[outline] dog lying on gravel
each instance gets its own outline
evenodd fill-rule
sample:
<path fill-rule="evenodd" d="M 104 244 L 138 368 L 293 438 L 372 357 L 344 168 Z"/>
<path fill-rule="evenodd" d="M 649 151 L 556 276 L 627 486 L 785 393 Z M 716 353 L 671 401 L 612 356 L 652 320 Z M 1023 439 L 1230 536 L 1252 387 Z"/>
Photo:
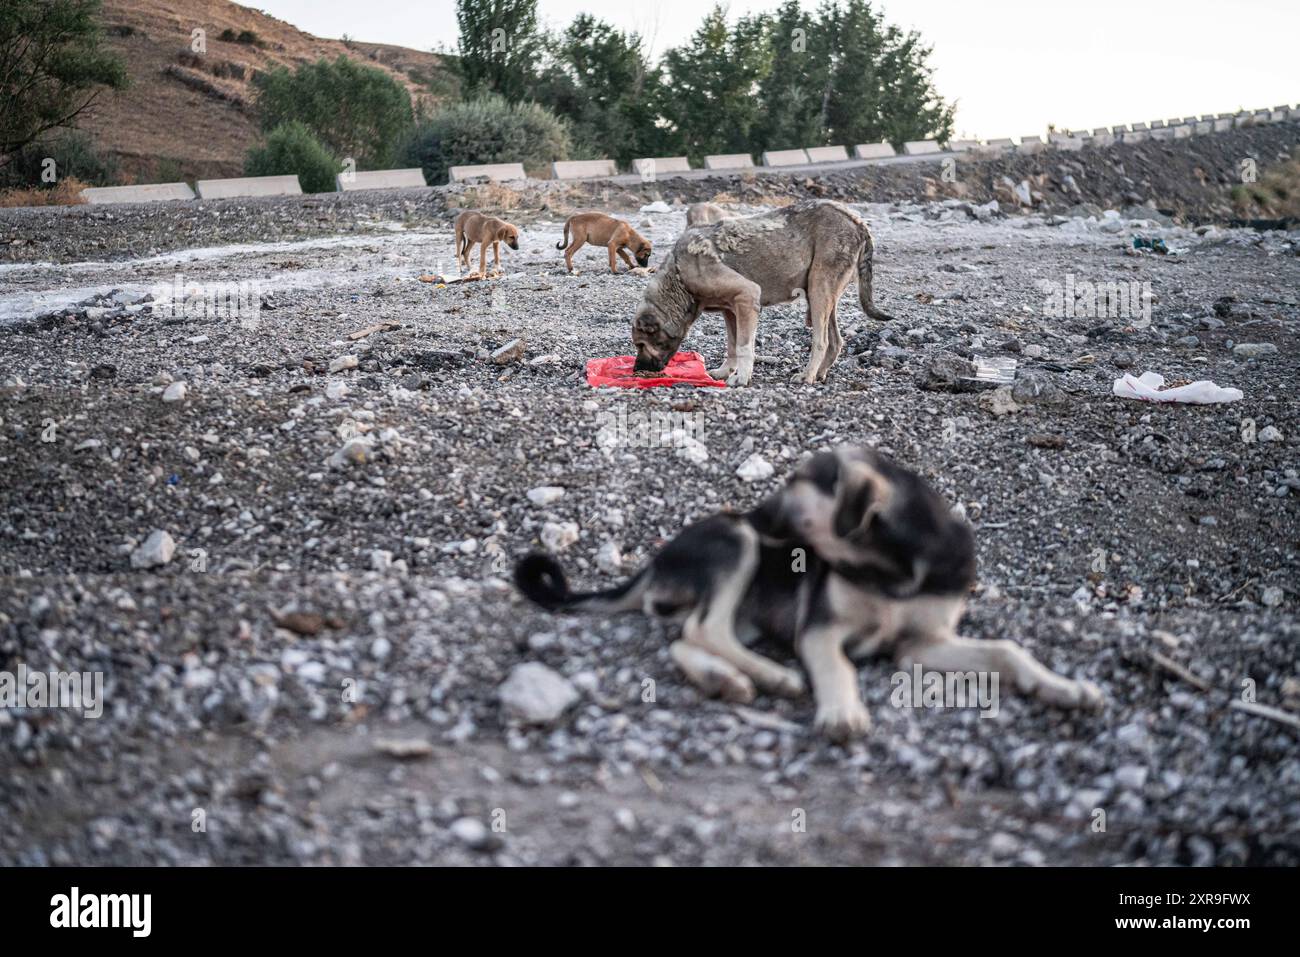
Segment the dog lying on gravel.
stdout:
<path fill-rule="evenodd" d="M 806 295 L 812 340 L 808 365 L 797 381 L 808 383 L 823 381 L 844 345 L 837 323 L 837 303 L 846 285 L 857 275 L 861 308 L 871 319 L 890 320 L 872 304 L 872 239 L 866 224 L 846 206 L 830 201 L 808 201 L 752 217 L 726 219 L 711 225 L 695 226 L 685 231 L 648 287 L 633 322 L 632 337 L 636 352 L 636 372 L 659 372 L 672 357 L 702 310 L 723 312 L 727 331 L 727 355 L 723 364 L 709 373 L 733 386 L 749 384 L 753 371 L 756 328 L 761 306 L 792 301 L 801 292 Z"/>
<path fill-rule="evenodd" d="M 644 268 L 648 266 L 652 252 L 652 244 L 634 230 L 628 223 L 598 212 L 585 212 L 570 217 L 565 221 L 562 241 L 556 244 L 556 249 L 564 249 L 564 256 L 568 272 L 573 273 L 572 256 L 586 243 L 608 248 L 610 272 L 617 274 L 616 254 L 623 259 L 629 269 L 635 268 L 627 250 L 631 249 L 636 260 L 636 266 Z"/>
<path fill-rule="evenodd" d="M 479 212 L 465 211 L 457 217 L 454 224 L 456 250 L 458 266 L 465 270 L 469 270 L 469 252 L 476 243 L 480 244 L 480 275 L 486 276 L 486 255 L 488 244 L 492 245 L 494 257 L 494 270 L 499 271 L 500 264 L 499 251 L 500 242 L 504 242 L 513 250 L 518 250 L 518 228 L 500 219 L 485 216 Z"/>
<path fill-rule="evenodd" d="M 719 222 L 734 217 L 719 205 L 711 203 L 695 203 L 688 207 L 686 218 L 687 228 L 698 225 L 705 225 Z"/>
<path fill-rule="evenodd" d="M 852 660 L 888 651 L 904 669 L 918 663 L 931 670 L 997 672 L 1018 690 L 1065 708 L 1098 707 L 1103 698 L 1094 684 L 1056 676 L 1013 641 L 960 639 L 955 631 L 976 573 L 972 530 L 921 477 L 876 453 L 848 446 L 812 456 L 790 476 L 784 488 L 747 514 L 718 514 L 687 527 L 634 576 L 614 588 L 592 592 L 572 592 L 557 561 L 535 552 L 517 564 L 514 579 L 525 596 L 549 611 L 609 613 L 634 610 L 683 622 L 682 637 L 669 648 L 674 661 L 703 692 L 743 703 L 752 700 L 757 688 L 777 695 L 798 696 L 805 690 L 802 675 L 750 649 L 761 638 L 794 648 L 809 675 L 816 703 L 816 728 L 835 741 L 865 734 L 870 724 Z"/>

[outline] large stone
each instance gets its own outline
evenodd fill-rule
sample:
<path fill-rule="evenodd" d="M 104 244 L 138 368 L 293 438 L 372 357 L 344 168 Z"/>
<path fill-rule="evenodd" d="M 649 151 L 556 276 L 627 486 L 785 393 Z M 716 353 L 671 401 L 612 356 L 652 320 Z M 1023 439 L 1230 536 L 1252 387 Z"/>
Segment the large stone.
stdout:
<path fill-rule="evenodd" d="M 539 662 L 526 662 L 516 666 L 498 689 L 498 697 L 504 711 L 510 716 L 526 724 L 545 725 L 553 723 L 579 699 L 579 693 L 566 678 Z"/>
<path fill-rule="evenodd" d="M 130 557 L 131 567 L 137 569 L 148 569 L 162 566 L 171 561 L 175 551 L 175 543 L 171 535 L 164 530 L 156 529 L 148 537 L 145 541 L 133 551 Z"/>

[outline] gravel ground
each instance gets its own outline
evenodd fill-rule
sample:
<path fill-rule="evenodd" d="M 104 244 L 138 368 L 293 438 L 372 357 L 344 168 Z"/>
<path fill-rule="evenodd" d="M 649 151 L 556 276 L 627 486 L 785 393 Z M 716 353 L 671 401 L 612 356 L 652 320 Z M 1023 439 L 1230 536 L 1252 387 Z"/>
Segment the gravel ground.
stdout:
<path fill-rule="evenodd" d="M 764 311 L 753 387 L 639 394 L 589 390 L 581 376 L 585 359 L 628 352 L 628 325 L 645 278 L 606 273 L 590 248 L 570 278 L 553 247 L 560 223 L 536 209 L 502 280 L 441 287 L 416 278 L 448 269 L 451 240 L 434 200 L 348 199 L 346 222 L 322 223 L 316 200 L 231 206 L 232 234 L 203 225 L 219 204 L 123 212 L 145 244 L 106 243 L 65 227 L 84 211 L 7 220 L 58 252 L 0 266 L 4 398 L 0 405 L 0 668 L 103 672 L 104 714 L 0 708 L 0 863 L 366 863 L 1300 864 L 1300 750 L 1293 726 L 1240 708 L 1242 696 L 1294 714 L 1300 707 L 1296 606 L 1300 425 L 1296 399 L 1300 234 L 1185 229 L 1152 212 L 1144 222 L 992 213 L 959 202 L 860 206 L 877 233 L 877 300 L 897 322 L 866 321 L 851 287 L 839 309 L 849 348 L 823 387 L 789 385 L 808 349 L 802 311 L 792 305 Z M 812 701 L 759 699 L 748 709 L 700 698 L 669 663 L 670 628 L 634 617 L 605 620 L 548 616 L 523 602 L 506 582 L 512 560 L 543 541 L 556 545 L 579 583 L 604 586 L 641 562 L 688 520 L 757 502 L 805 453 L 844 441 L 874 444 L 927 475 L 975 523 L 981 576 L 962 630 L 973 637 L 1015 637 L 1054 670 L 1098 682 L 1110 700 L 1103 714 L 1079 716 L 1008 696 L 998 713 L 893 708 L 889 662 L 864 665 L 860 682 L 876 726 L 861 743 L 833 747 L 811 734 Z M 169 317 L 147 305 L 150 288 L 179 274 L 202 283 L 257 281 L 265 305 L 254 319 Z M 1047 316 L 1042 281 L 1150 283 L 1151 318 Z M 1223 406 L 1148 405 L 1110 395 L 1118 374 L 1148 370 L 1242 389 L 1244 400 Z M 608 442 L 610 413 L 688 415 L 699 443 L 649 449 Z M 991 394 L 951 376 L 971 355 L 1017 360 L 1016 385 Z M 725 342 L 720 321 L 705 315 L 685 344 L 715 362 Z M 658 261 L 683 223 L 681 210 L 645 217 Z M 498 688 L 527 661 L 556 672 L 515 676 L 532 698 L 503 707 Z M 175 541 L 169 563 L 146 567 L 158 529 Z M 747 482 L 736 469 L 757 454 L 775 474 Z M 1166 240 L 1170 256 L 1132 250 L 1131 234 Z M 492 354 L 522 337 L 523 358 Z M 381 323 L 397 324 L 354 341 L 347 334 Z M 239 241 L 193 254 L 166 250 Z"/>

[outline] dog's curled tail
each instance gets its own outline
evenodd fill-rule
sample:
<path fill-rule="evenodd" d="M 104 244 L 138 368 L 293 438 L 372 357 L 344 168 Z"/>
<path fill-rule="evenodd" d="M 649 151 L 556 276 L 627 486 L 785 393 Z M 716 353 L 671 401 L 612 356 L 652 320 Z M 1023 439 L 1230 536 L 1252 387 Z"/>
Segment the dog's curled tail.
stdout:
<path fill-rule="evenodd" d="M 857 264 L 859 294 L 860 305 L 863 311 L 868 317 L 881 321 L 893 321 L 893 317 L 881 311 L 874 305 L 873 298 L 872 276 L 873 256 L 873 242 L 869 232 L 863 223 L 862 230 L 865 242 Z"/>
<path fill-rule="evenodd" d="M 570 220 L 566 220 L 563 229 L 563 237 L 562 241 L 556 244 L 556 249 L 564 249 L 569 244 L 570 232 Z"/>
<path fill-rule="evenodd" d="M 515 566 L 514 577 L 516 585 L 526 597 L 548 611 L 573 611 L 616 612 L 637 609 L 641 604 L 644 570 L 619 585 L 607 590 L 588 592 L 574 592 L 570 590 L 561 565 L 552 557 L 543 553 L 531 553 Z"/>

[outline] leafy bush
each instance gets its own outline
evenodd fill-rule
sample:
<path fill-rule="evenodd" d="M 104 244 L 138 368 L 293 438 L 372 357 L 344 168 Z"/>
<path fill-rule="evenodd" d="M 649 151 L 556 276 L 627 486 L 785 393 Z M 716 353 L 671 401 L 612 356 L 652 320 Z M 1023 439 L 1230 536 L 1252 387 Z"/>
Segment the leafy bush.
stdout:
<path fill-rule="evenodd" d="M 260 91 L 257 105 L 263 130 L 272 130 L 289 121 L 300 121 L 337 157 L 355 159 L 358 169 L 389 168 L 395 145 L 414 123 L 409 92 L 398 81 L 382 70 L 339 55 L 338 59 L 301 65 L 292 73 L 284 66 L 255 76 L 253 83 Z"/>
<path fill-rule="evenodd" d="M 568 158 L 572 149 L 571 136 L 566 122 L 540 105 L 533 103 L 510 103 L 500 96 L 491 94 L 447 105 L 417 126 L 398 151 L 401 165 L 421 167 L 428 181 L 434 183 L 446 181 L 449 166 L 521 161 L 531 171 L 540 171 L 554 161 Z"/>
<path fill-rule="evenodd" d="M 42 175 L 47 166 L 46 159 L 54 159 L 54 171 L 58 181 L 68 178 L 76 178 L 84 186 L 105 186 L 115 184 L 118 176 L 118 166 L 114 157 L 100 152 L 91 137 L 80 131 L 70 130 L 50 134 L 38 141 L 29 144 L 14 154 L 10 162 L 0 169 L 0 186 L 15 187 L 36 187 L 45 186 Z"/>
<path fill-rule="evenodd" d="M 335 190 L 335 176 L 341 169 L 341 165 L 313 135 L 305 125 L 295 120 L 281 124 L 271 131 L 261 145 L 249 151 L 245 164 L 245 174 L 249 176 L 263 176 L 296 174 L 304 191 L 309 193 L 326 192 Z"/>

